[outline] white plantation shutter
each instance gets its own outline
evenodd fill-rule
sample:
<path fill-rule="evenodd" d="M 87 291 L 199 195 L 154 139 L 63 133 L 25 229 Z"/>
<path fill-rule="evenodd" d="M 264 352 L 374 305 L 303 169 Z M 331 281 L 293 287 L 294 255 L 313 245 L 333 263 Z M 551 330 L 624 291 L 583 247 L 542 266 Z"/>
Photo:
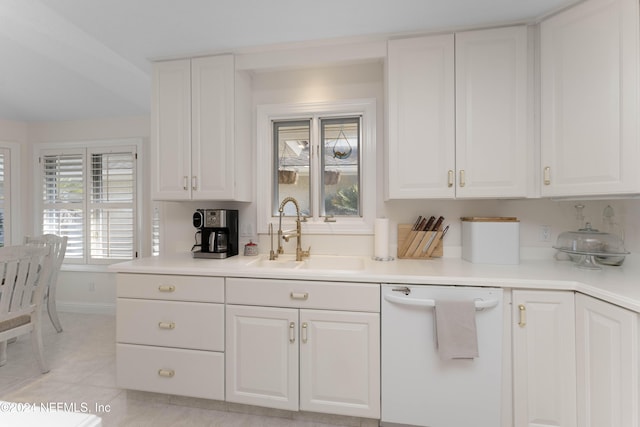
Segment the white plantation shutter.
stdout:
<path fill-rule="evenodd" d="M 68 245 L 65 259 L 69 262 L 96 264 L 102 264 L 134 258 L 136 253 L 136 146 L 112 146 L 63 151 L 43 150 L 41 158 L 43 177 L 43 232 L 69 236 Z"/>
<path fill-rule="evenodd" d="M 7 231 L 9 227 L 9 215 L 10 210 L 8 208 L 10 205 L 10 154 L 9 149 L 4 148 L 0 148 L 0 247 L 5 245 L 5 231 Z"/>
<path fill-rule="evenodd" d="M 151 238 L 152 236 L 151 247 L 151 256 L 159 256 L 160 252 L 160 208 L 154 205 L 153 210 Z"/>
<path fill-rule="evenodd" d="M 90 259 L 95 260 L 115 260 L 132 259 L 134 255 L 135 242 L 134 238 L 135 216 L 135 151 L 130 148 L 126 151 L 113 151 L 107 153 L 93 150 L 89 153 L 91 161 L 91 196 L 89 206 L 91 221 L 90 228 L 91 244 Z"/>
<path fill-rule="evenodd" d="M 65 258 L 82 262 L 84 258 L 85 192 L 84 179 L 85 171 L 84 150 L 76 150 L 62 153 L 46 153 L 41 158 L 41 165 L 43 169 L 43 234 L 54 234 L 67 236 L 68 240 Z"/>

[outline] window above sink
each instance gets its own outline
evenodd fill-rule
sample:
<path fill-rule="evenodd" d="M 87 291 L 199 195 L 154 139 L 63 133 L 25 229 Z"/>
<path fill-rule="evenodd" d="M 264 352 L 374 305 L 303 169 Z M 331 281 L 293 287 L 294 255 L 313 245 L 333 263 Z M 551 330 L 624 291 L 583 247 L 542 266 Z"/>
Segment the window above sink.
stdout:
<path fill-rule="evenodd" d="M 293 196 L 300 201 L 302 214 L 306 219 L 303 224 L 304 234 L 372 234 L 375 215 L 376 189 L 376 103 L 375 98 L 351 101 L 265 105 L 258 106 L 257 123 L 257 177 L 258 233 L 267 233 L 269 223 L 278 226 L 278 208 L 283 197 Z M 285 211 L 285 223 L 287 219 L 294 213 Z"/>

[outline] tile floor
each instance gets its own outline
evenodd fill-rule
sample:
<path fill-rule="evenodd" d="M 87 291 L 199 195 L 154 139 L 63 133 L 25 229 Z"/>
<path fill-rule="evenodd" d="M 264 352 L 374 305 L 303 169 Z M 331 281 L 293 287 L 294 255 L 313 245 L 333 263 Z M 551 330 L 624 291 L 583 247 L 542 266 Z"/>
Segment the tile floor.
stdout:
<path fill-rule="evenodd" d="M 73 405 L 81 410 L 85 407 L 102 418 L 103 427 L 125 426 L 129 427 L 210 426 L 251 427 L 255 426 L 276 427 L 328 427 L 341 425 L 370 427 L 378 425 L 374 420 L 279 411 L 226 403 L 149 393 L 129 391 L 117 388 L 115 381 L 115 320 L 114 316 L 70 313 L 59 313 L 64 331 L 57 335 L 45 313 L 43 328 L 45 355 L 51 370 L 48 374 L 41 375 L 31 348 L 30 336 L 24 336 L 8 346 L 8 363 L 0 368 L 0 400 L 14 402 L 58 404 L 70 409 Z"/>

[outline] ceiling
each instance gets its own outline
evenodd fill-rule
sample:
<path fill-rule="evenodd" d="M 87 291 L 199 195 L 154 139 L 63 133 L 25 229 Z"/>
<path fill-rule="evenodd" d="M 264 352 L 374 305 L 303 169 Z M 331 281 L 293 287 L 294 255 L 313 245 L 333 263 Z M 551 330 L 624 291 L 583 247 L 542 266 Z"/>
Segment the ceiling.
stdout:
<path fill-rule="evenodd" d="M 576 0 L 112 0 L 0 0 L 0 118 L 24 122 L 71 120 L 148 114 L 151 82 L 150 60 L 236 50 L 243 48 L 294 42 L 379 34 L 394 34 L 527 21 L 576 2 Z"/>

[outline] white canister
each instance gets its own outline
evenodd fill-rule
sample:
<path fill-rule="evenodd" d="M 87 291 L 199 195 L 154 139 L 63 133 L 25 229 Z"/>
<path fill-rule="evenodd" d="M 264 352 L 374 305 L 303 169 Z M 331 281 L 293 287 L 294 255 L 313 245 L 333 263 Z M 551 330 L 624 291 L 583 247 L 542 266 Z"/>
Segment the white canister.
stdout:
<path fill-rule="evenodd" d="M 480 264 L 519 264 L 519 219 L 512 217 L 463 217 L 462 222 L 462 258 L 467 261 Z"/>

